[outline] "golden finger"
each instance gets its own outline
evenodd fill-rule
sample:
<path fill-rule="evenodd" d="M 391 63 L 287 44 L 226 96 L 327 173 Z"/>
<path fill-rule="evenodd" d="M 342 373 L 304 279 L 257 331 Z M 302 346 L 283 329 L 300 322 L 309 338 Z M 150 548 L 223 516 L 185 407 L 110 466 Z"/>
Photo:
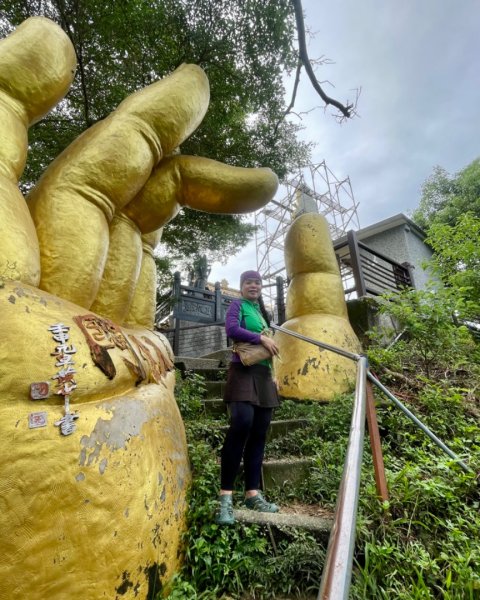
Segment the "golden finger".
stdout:
<path fill-rule="evenodd" d="M 154 322 L 156 294 L 156 269 L 153 253 L 161 238 L 162 228 L 143 237 L 133 222 L 126 216 L 117 213 L 112 222 L 110 228 L 110 242 L 107 262 L 99 290 L 91 308 L 94 312 L 106 316 L 115 322 L 127 326 L 153 328 Z"/>
<path fill-rule="evenodd" d="M 38 16 L 25 21 L 9 36 L 0 42 L 0 253 L 2 257 L 0 265 L 0 276 L 21 280 L 36 286 L 40 278 L 40 266 L 38 240 L 28 209 L 17 185 L 25 165 L 28 144 L 27 131 L 28 126 L 38 120 L 54 106 L 67 92 L 73 79 L 76 63 L 73 46 L 64 32 L 50 20 Z"/>
<path fill-rule="evenodd" d="M 183 156 L 175 156 L 166 159 L 159 165 L 137 197 L 123 209 L 124 216 L 116 215 L 110 226 L 110 249 L 99 291 L 91 309 L 118 322 L 130 326 L 141 325 L 147 327 L 153 327 L 156 281 L 153 251 L 161 236 L 161 227 L 172 219 L 183 205 L 199 210 L 215 213 L 240 213 L 254 210 L 266 204 L 275 193 L 278 183 L 276 175 L 269 169 L 248 169 L 228 166 L 206 158 Z M 136 268 L 140 259 L 142 264 L 140 276 Z M 143 252 L 140 251 L 140 232 L 142 232 Z"/>
<path fill-rule="evenodd" d="M 64 297 L 89 308 L 97 294 L 107 259 L 109 243 L 109 225 L 115 213 L 137 195 L 164 154 L 169 153 L 194 131 L 202 119 L 208 106 L 209 96 L 208 81 L 202 69 L 194 65 L 182 65 L 172 75 L 128 97 L 109 117 L 90 128 L 66 149 L 52 164 L 28 198 L 39 238 L 42 274 L 40 286 L 47 291 Z"/>
<path fill-rule="evenodd" d="M 134 327 L 141 326 L 153 328 L 154 322 L 156 302 L 156 268 L 153 251 L 160 241 L 162 233 L 161 228 L 153 232 L 142 236 L 142 260 L 140 273 L 135 290 L 134 296 L 124 323 L 128 326 Z"/>
<path fill-rule="evenodd" d="M 296 218 L 290 227 L 285 239 L 285 265 L 290 282 L 287 296 L 285 328 L 354 353 L 362 351 L 349 322 L 340 273 L 330 236 L 328 224 L 324 216 L 316 213 L 306 213 Z M 285 396 L 302 399 L 329 400 L 336 394 L 347 391 L 355 377 L 356 369 L 355 362 L 279 332 L 276 339 L 282 360 L 276 367 L 280 393 Z"/>
<path fill-rule="evenodd" d="M 268 168 L 251 169 L 226 165 L 213 160 L 201 157 L 180 155 L 167 158 L 161 163 L 140 193 L 123 211 L 135 222 L 144 234 L 155 230 L 175 216 L 183 205 L 201 211 L 220 214 L 236 214 L 252 212 L 263 206 L 273 198 L 278 186 L 277 176 Z"/>

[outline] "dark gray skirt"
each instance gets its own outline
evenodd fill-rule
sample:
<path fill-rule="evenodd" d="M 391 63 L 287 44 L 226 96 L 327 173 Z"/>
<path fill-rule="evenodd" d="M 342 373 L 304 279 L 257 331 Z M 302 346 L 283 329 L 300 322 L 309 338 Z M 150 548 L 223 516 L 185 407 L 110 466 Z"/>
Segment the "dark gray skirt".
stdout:
<path fill-rule="evenodd" d="M 254 365 L 247 367 L 239 363 L 231 363 L 228 372 L 224 396 L 224 401 L 228 403 L 233 402 L 248 402 L 254 405 L 267 408 L 271 408 L 279 406 L 279 400 L 276 386 L 272 378 L 270 368 L 263 365 Z"/>

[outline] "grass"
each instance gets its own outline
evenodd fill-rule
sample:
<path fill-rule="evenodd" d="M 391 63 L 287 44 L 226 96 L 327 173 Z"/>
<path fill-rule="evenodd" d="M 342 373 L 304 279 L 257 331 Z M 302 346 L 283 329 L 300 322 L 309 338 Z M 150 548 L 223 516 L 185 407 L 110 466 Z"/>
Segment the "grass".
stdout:
<path fill-rule="evenodd" d="M 377 410 L 390 497 L 385 505 L 377 499 L 369 445 L 365 445 L 353 572 L 350 599 L 390 599 L 480 600 L 480 547 L 478 539 L 480 529 L 479 496 L 476 475 L 465 473 L 438 449 L 397 409 L 382 399 Z M 278 535 L 274 548 L 268 529 L 238 524 L 231 528 L 219 528 L 214 521 L 219 472 L 218 454 L 223 437 L 219 427 L 226 419 L 214 419 L 204 414 L 201 402 L 202 381 L 193 375 L 178 384 L 177 397 L 185 421 L 194 479 L 189 498 L 189 528 L 185 537 L 185 565 L 172 583 L 169 599 L 263 599 L 285 597 L 307 597 L 318 592 L 325 551 L 325 542 L 301 531 L 286 531 Z M 307 426 L 268 442 L 267 457 L 303 456 L 312 459 L 310 474 L 299 488 L 268 490 L 270 498 L 283 502 L 288 498 L 330 506 L 334 505 L 341 475 L 350 422 L 352 397 L 346 394 L 326 406 L 317 403 L 285 401 L 275 415 L 277 419 L 307 418 Z M 400 377 L 400 384 L 387 373 L 391 380 L 388 385 L 436 434 L 477 471 L 480 464 L 480 427 L 473 407 L 477 404 L 467 377 L 463 379 L 463 387 L 451 386 L 445 381 L 417 378 L 413 387 Z"/>

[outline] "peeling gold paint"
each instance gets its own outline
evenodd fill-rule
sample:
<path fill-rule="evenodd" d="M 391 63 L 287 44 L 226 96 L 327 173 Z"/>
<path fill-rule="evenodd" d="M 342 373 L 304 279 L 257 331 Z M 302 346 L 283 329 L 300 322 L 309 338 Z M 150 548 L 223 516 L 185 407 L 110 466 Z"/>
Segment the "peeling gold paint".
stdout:
<path fill-rule="evenodd" d="M 9 458 L 0 465 L 0 549 L 3 558 L 0 568 L 0 598 L 11 599 L 11 589 L 17 590 L 17 597 L 39 600 L 60 598 L 67 588 L 70 599 L 114 597 L 124 571 L 134 573 L 133 586 L 126 588 L 125 598 L 133 597 L 135 588 L 139 597 L 147 597 L 148 577 L 139 565 L 165 564 L 163 581 L 178 569 L 185 510 L 185 493 L 190 477 L 184 429 L 173 394 L 175 376 L 172 371 L 164 373 L 163 384 L 150 384 L 135 388 L 135 375 L 125 366 L 120 348 L 110 349 L 117 375 L 110 381 L 93 362 L 85 337 L 72 318 L 81 311 L 79 307 L 24 285 L 18 295 L 19 283 L 7 282 L 0 292 L 0 320 L 4 339 L 15 340 L 15 352 L 5 344 L 0 345 L 0 452 Z M 63 438 L 53 424 L 63 413 L 63 400 L 56 395 L 33 402 L 29 398 L 30 382 L 48 381 L 55 369 L 51 360 L 51 337 L 47 326 L 60 320 L 70 326 L 70 341 L 77 347 L 76 364 L 83 366 L 76 375 L 78 387 L 72 398 L 72 411 L 78 411 L 77 432 Z M 126 336 L 146 337 L 159 351 L 170 351 L 165 360 L 173 360 L 168 343 L 156 334 L 138 330 L 122 330 Z M 32 430 L 28 429 L 28 414 L 33 411 L 47 411 L 48 427 Z M 108 568 L 99 568 L 101 556 L 108 557 Z M 17 299 L 14 305 L 7 300 L 14 292 Z"/>

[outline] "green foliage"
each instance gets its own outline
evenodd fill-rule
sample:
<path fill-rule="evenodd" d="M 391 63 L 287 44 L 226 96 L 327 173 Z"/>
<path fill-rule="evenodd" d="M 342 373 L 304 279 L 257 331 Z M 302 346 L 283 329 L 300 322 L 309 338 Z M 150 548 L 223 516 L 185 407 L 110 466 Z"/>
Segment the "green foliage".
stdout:
<path fill-rule="evenodd" d="M 216 430 L 205 416 L 201 419 L 203 410 L 200 400 L 204 394 L 205 388 L 203 378 L 193 373 L 188 373 L 186 377 L 177 381 L 176 398 L 186 423 L 187 438 L 193 478 L 193 482 L 189 494 L 188 530 L 185 535 L 185 567 L 183 573 L 176 576 L 172 582 L 169 598 L 213 599 L 226 592 L 238 594 L 244 589 L 244 582 L 258 561 L 262 560 L 266 554 L 267 542 L 265 538 L 257 535 L 257 528 L 237 526 L 233 528 L 222 528 L 215 524 L 214 517 L 219 476 L 219 464 L 210 444 L 202 437 L 202 433 L 207 435 Z M 216 436 L 210 436 L 209 440 L 218 448 L 220 441 L 220 434 L 217 427 Z"/>
<path fill-rule="evenodd" d="M 459 327 L 455 324 L 453 316 L 465 314 L 465 302 L 455 289 L 440 288 L 436 290 L 427 291 L 407 289 L 399 293 L 385 296 L 378 299 L 379 311 L 381 315 L 391 317 L 397 325 L 389 331 L 385 328 L 374 330 L 368 335 L 378 343 L 368 352 L 372 364 L 392 368 L 397 371 L 410 370 L 418 375 L 424 374 L 428 377 L 442 369 L 447 374 L 471 364 L 477 349 L 466 327 Z M 404 338 L 393 347 L 383 349 L 380 344 L 382 339 L 391 337 L 399 331 L 403 333 Z"/>
<path fill-rule="evenodd" d="M 176 371 L 176 377 L 175 396 L 181 414 L 184 419 L 194 419 L 199 416 L 204 412 L 203 406 L 201 401 L 204 396 L 206 387 L 202 376 L 192 372 L 187 373 L 183 379 L 179 371 Z"/>
<path fill-rule="evenodd" d="M 478 242 L 480 234 L 480 158 L 479 157 L 454 176 L 449 175 L 443 168 L 436 167 L 431 177 L 425 182 L 419 206 L 413 214 L 414 220 L 428 232 L 427 242 L 433 249 L 434 255 L 429 265 L 437 276 L 444 284 L 457 290 L 458 296 L 464 299 L 465 304 L 462 317 L 478 319 L 480 312 L 480 254 Z"/>
<path fill-rule="evenodd" d="M 208 255 L 210 262 L 215 261 L 225 263 L 228 257 L 234 256 L 249 241 L 255 230 L 253 225 L 245 221 L 245 217 L 238 215 L 215 215 L 184 208 L 173 220 L 164 227 L 162 238 L 162 243 L 166 248 L 170 257 L 170 263 L 175 262 L 176 268 L 185 269 L 191 262 L 193 258 L 204 254 Z M 190 231 L 189 235 L 184 234 Z"/>
<path fill-rule="evenodd" d="M 228 528 L 217 526 L 214 521 L 219 477 L 219 463 L 217 457 L 224 437 L 218 426 L 224 422 L 209 418 L 203 414 L 198 402 L 203 392 L 202 378 L 189 372 L 186 377 L 177 381 L 176 397 L 185 421 L 193 481 L 189 494 L 188 530 L 185 535 L 185 564 L 181 573 L 174 577 L 169 586 L 168 600 L 212 600 L 216 598 L 273 598 L 283 594 L 303 593 L 309 590 L 318 590 L 324 551 L 310 534 L 303 532 L 286 532 L 273 548 L 268 530 L 259 526 L 249 526 L 238 523 Z"/>
<path fill-rule="evenodd" d="M 425 328 L 417 324 L 409 309 L 407 322 L 412 338 L 389 348 L 390 366 L 400 364 L 410 381 L 401 380 L 401 388 L 391 390 L 473 470 L 467 474 L 428 439 L 413 422 L 389 402 L 378 403 L 377 408 L 390 500 L 382 504 L 377 498 L 370 447 L 365 443 L 351 593 L 351 600 L 389 600 L 396 597 L 405 600 L 478 600 L 480 596 L 480 548 L 477 541 L 480 528 L 480 499 L 476 474 L 480 467 L 480 423 L 477 398 L 478 372 L 474 360 L 467 360 L 468 345 L 450 365 L 446 378 L 444 352 L 450 353 L 449 344 L 441 343 L 429 369 L 436 379 L 422 375 L 413 335 L 427 345 Z M 196 376 L 190 375 L 183 381 L 187 436 L 194 478 L 190 496 L 189 529 L 186 535 L 186 562 L 183 570 L 172 583 L 169 599 L 214 599 L 218 598 L 267 599 L 288 595 L 316 594 L 319 587 L 326 544 L 307 533 L 286 531 L 273 548 L 268 532 L 261 527 L 238 524 L 231 528 L 218 528 L 214 522 L 219 473 L 218 453 L 223 441 L 218 422 L 203 415 L 197 404 L 200 389 Z M 268 489 L 269 496 L 284 505 L 291 499 L 333 507 L 343 468 L 351 415 L 352 395 L 344 395 L 325 405 L 314 402 L 284 401 L 274 416 L 278 419 L 306 418 L 307 426 L 267 445 L 268 456 L 309 456 L 312 460 L 311 472 L 297 489 Z M 424 306 L 429 296 L 425 296 L 414 311 L 417 319 L 430 319 L 428 327 L 435 327 L 435 320 Z M 462 364 L 462 385 L 452 385 L 453 367 Z M 374 347 L 373 354 L 379 356 L 383 349 Z M 384 363 L 380 360 L 375 367 L 381 372 Z M 407 294 L 402 304 L 412 305 Z M 441 308 L 431 306 L 434 315 Z"/>
<path fill-rule="evenodd" d="M 422 196 L 418 207 L 413 214 L 413 219 L 422 227 L 428 230 L 430 226 L 436 223 L 454 226 L 464 213 L 470 212 L 479 219 L 480 215 L 480 158 L 479 157 L 454 176 L 449 175 L 443 168 L 437 166 L 432 174 L 423 185 Z"/>
<path fill-rule="evenodd" d="M 402 598 L 406 600 L 438 598 L 457 600 L 480 597 L 480 553 L 476 539 L 480 521 L 478 488 L 475 473 L 463 473 L 451 459 L 432 447 L 432 443 L 395 408 L 379 408 L 379 418 L 384 437 L 384 457 L 390 497 L 387 513 L 381 504 L 373 501 L 375 494 L 371 473 L 367 471 L 361 496 L 356 559 L 351 599 L 377 599 Z M 459 392 L 449 392 L 448 387 L 427 386 L 411 409 L 420 414 L 423 421 L 468 462 L 475 471 L 480 463 L 479 428 L 478 421 L 471 418 L 466 411 Z"/>
<path fill-rule="evenodd" d="M 446 285 L 456 290 L 459 296 L 465 300 L 461 316 L 465 318 L 480 316 L 480 246 L 478 242 L 480 238 L 480 216 L 475 216 L 471 211 L 459 216 L 455 225 L 440 223 L 434 223 L 430 228 L 426 242 L 430 244 L 435 253 L 431 262 L 434 271 Z"/>
<path fill-rule="evenodd" d="M 291 536 L 283 540 L 278 544 L 276 556 L 270 556 L 266 561 L 263 573 L 257 566 L 259 580 L 263 581 L 266 590 L 271 589 L 264 597 L 275 598 L 282 594 L 297 594 L 304 598 L 304 593 L 317 593 L 320 586 L 321 574 L 326 550 L 319 548 L 318 542 L 312 535 L 302 531 L 294 531 Z"/>
<path fill-rule="evenodd" d="M 99 2 L 95 0 L 50 0 L 45 2 L 36 0 L 3 0 L 0 37 L 31 15 L 43 15 L 55 20 L 66 32 L 75 47 L 78 64 L 75 80 L 68 95 L 50 115 L 31 128 L 29 134 L 29 157 L 21 185 L 24 192 L 31 188 L 54 158 L 88 127 L 107 116 L 129 94 L 167 75 L 183 63 L 199 64 L 208 74 L 211 90 L 210 108 L 200 127 L 182 146 L 182 153 L 204 156 L 243 167 L 263 166 L 272 168 L 280 177 L 308 160 L 309 146 L 297 138 L 299 127 L 283 120 L 285 108 L 283 76 L 296 67 L 295 26 L 293 8 L 289 0 L 152 0 L 123 0 L 119 2 Z M 205 253 L 216 259 L 236 253 L 252 235 L 252 227 L 239 216 L 207 215 L 186 210 L 163 232 L 168 253 L 188 257 Z"/>
<path fill-rule="evenodd" d="M 390 496 L 390 501 L 383 506 L 377 499 L 369 446 L 365 444 L 353 578 L 350 597 L 355 600 L 386 600 L 391 598 L 460 600 L 480 597 L 480 552 L 476 541 L 480 525 L 478 490 L 474 474 L 465 474 L 448 458 L 402 413 L 391 404 L 382 404 L 377 408 Z M 307 533 L 287 531 L 273 549 L 268 532 L 261 527 L 237 524 L 231 528 L 219 528 L 214 522 L 219 474 L 218 454 L 223 436 L 218 426 L 224 422 L 205 417 L 198 402 L 203 391 L 201 378 L 191 373 L 178 384 L 179 403 L 186 418 L 187 437 L 193 473 L 193 483 L 189 497 L 189 528 L 185 536 L 186 558 L 184 569 L 171 583 L 169 599 L 213 600 L 217 598 L 274 598 L 286 594 L 314 594 L 319 589 L 325 546 Z M 309 475 L 298 489 L 268 490 L 269 496 L 285 504 L 290 499 L 333 507 L 342 473 L 351 415 L 352 395 L 344 395 L 325 405 L 313 402 L 284 401 L 275 417 L 279 419 L 308 418 L 308 424 L 292 437 L 270 441 L 267 450 L 271 455 L 309 456 L 314 460 Z M 473 418 L 465 401 L 467 389 L 452 389 L 446 381 L 433 383 L 418 378 L 419 389 L 407 406 L 475 470 L 480 466 L 480 429 L 478 419 Z"/>
<path fill-rule="evenodd" d="M 197 589 L 202 591 L 212 597 L 216 597 L 219 593 L 240 594 L 251 582 L 251 575 L 264 560 L 267 552 L 267 539 L 257 535 L 257 528 L 240 526 L 230 529 L 220 527 L 213 522 L 213 514 L 210 514 L 210 523 L 206 523 L 196 526 L 193 521 L 190 526 L 190 533 L 194 533 L 195 537 L 191 539 L 186 556 L 189 566 L 189 576 L 195 583 Z"/>
<path fill-rule="evenodd" d="M 361 495 L 356 560 L 351 598 L 385 600 L 392 598 L 460 600 L 480 598 L 480 551 L 476 541 L 480 524 L 478 482 L 475 474 L 480 467 L 480 434 L 478 404 L 478 349 L 463 327 L 455 327 L 451 314 L 464 310 L 465 301 L 457 288 L 427 292 L 405 291 L 395 299 L 383 300 L 381 310 L 384 315 L 394 316 L 406 334 L 402 340 L 387 348 L 374 344 L 369 350 L 370 363 L 381 373 L 384 369 L 397 388 L 393 390 L 421 420 L 473 470 L 466 474 L 415 426 L 412 421 L 390 404 L 377 407 L 390 499 L 385 507 L 374 501 L 375 489 L 371 471 L 364 469 L 364 487 Z M 379 341 L 386 335 L 384 331 L 376 333 Z"/>
<path fill-rule="evenodd" d="M 188 530 L 186 536 L 186 565 L 183 574 L 173 582 L 172 598 L 179 598 L 182 589 L 189 583 L 196 591 L 192 598 L 215 598 L 223 591 L 235 593 L 242 591 L 244 578 L 257 562 L 264 557 L 266 550 L 266 540 L 255 536 L 255 528 L 240 527 L 228 528 L 221 528 L 214 523 L 215 500 L 219 474 L 218 464 L 208 445 L 204 442 L 190 443 L 189 448 L 194 479 L 189 498 L 189 507 Z"/>
<path fill-rule="evenodd" d="M 321 404 L 317 402 L 298 402 L 285 399 L 275 413 L 275 419 L 279 420 L 288 419 L 306 419 L 306 424 L 299 428 L 290 430 L 284 435 L 268 442 L 266 448 L 266 454 L 268 458 L 300 456 L 314 456 L 323 453 L 325 443 L 330 441 L 338 443 L 342 440 L 346 446 L 351 416 L 353 398 L 349 393 L 337 397 L 327 404 Z"/>

